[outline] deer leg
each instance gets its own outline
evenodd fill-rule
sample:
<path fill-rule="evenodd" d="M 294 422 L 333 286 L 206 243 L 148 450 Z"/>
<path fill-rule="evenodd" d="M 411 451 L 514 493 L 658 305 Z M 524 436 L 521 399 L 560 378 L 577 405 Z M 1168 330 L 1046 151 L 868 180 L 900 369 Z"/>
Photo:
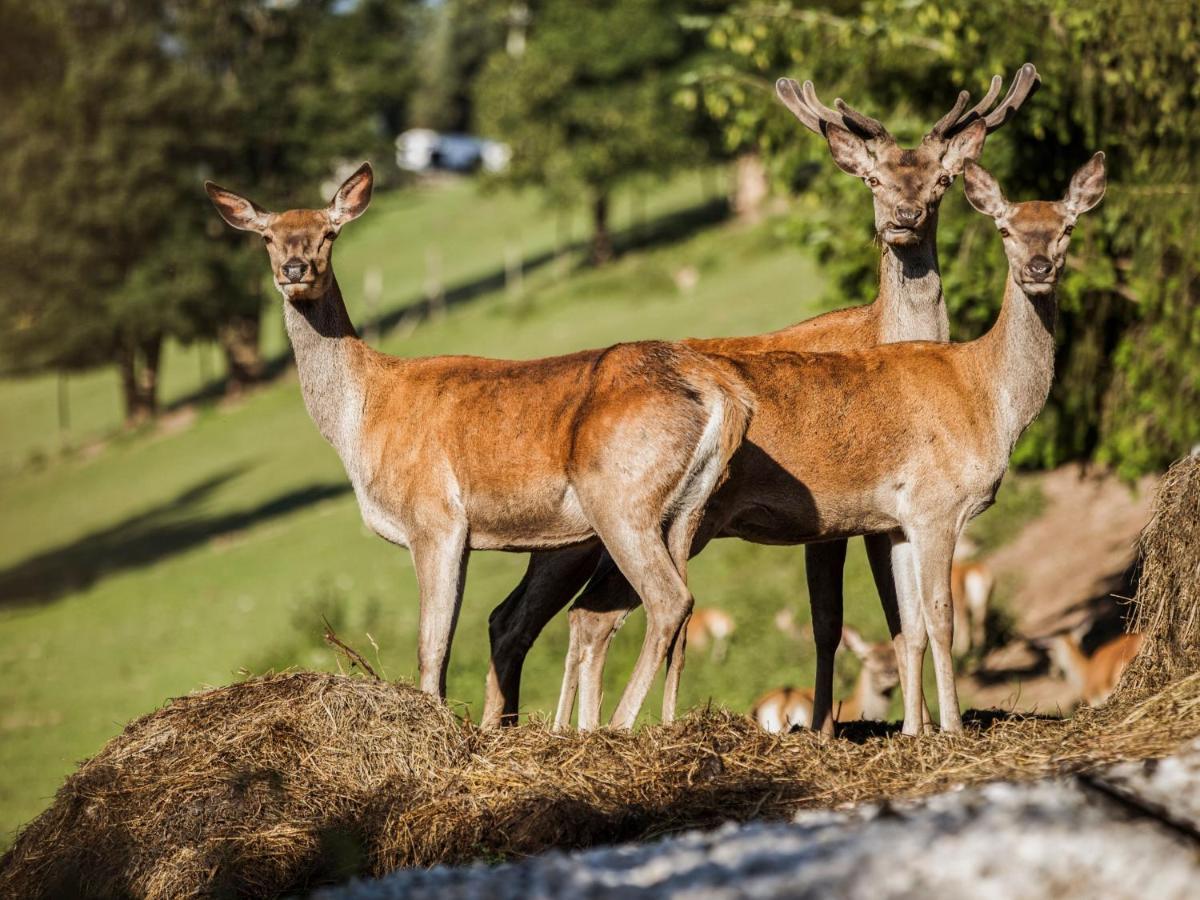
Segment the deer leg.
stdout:
<path fill-rule="evenodd" d="M 574 659 L 568 658 L 568 665 L 574 665 L 574 680 L 578 690 L 578 726 L 580 730 L 593 730 L 600 727 L 603 698 L 603 673 L 611 641 L 629 614 L 642 603 L 611 559 L 600 566 L 592 580 L 572 608 L 569 616 L 570 642 L 574 652 Z M 571 672 L 564 676 L 563 698 L 560 702 L 560 711 L 565 715 L 556 725 L 569 726 L 570 708 L 566 699 Z"/>
<path fill-rule="evenodd" d="M 421 690 L 444 699 L 446 694 L 446 678 L 450 647 L 459 615 L 469 553 L 467 546 L 467 528 L 465 523 L 455 523 L 454 529 L 437 536 L 413 542 L 411 549 L 420 595 L 419 640 L 418 656 Z"/>
<path fill-rule="evenodd" d="M 677 569 L 686 586 L 688 559 L 703 549 L 711 538 L 711 530 L 702 536 L 697 536 L 701 521 L 702 509 L 695 509 L 691 515 L 678 517 L 668 532 L 668 549 Z M 690 611 L 667 652 L 667 670 L 664 686 L 662 721 L 666 723 L 674 721 L 682 672 L 686 656 L 687 626 L 690 616 Z M 713 642 L 710 658 L 717 662 L 718 657 L 723 658 L 723 646 L 726 638 L 716 638 Z"/>
<path fill-rule="evenodd" d="M 950 587 L 950 572 L 957 533 L 949 529 L 937 527 L 913 532 L 912 550 L 921 601 L 921 606 L 929 637 L 937 682 L 941 730 L 948 732 L 960 732 L 962 727 L 956 688 L 952 651 L 954 621 Z"/>
<path fill-rule="evenodd" d="M 519 692 L 522 667 L 529 649 L 550 619 L 568 604 L 593 571 L 602 553 L 602 548 L 597 541 L 559 550 L 532 553 L 523 580 L 492 613 L 489 619 L 489 633 L 491 645 L 491 662 L 488 673 L 484 709 L 481 722 L 483 727 L 516 724 L 519 710 Z"/>
<path fill-rule="evenodd" d="M 633 586 L 645 605 L 647 617 L 646 635 L 632 674 L 611 721 L 613 727 L 629 729 L 633 726 L 659 669 L 664 663 L 668 650 L 692 610 L 692 598 L 661 539 L 655 534 L 645 534 L 638 540 L 625 543 L 605 538 L 605 543 L 614 560 Z"/>
<path fill-rule="evenodd" d="M 841 640 L 843 621 L 843 574 L 848 542 L 844 539 L 805 545 L 806 575 L 809 594 L 813 630 L 816 647 L 816 673 L 814 692 L 812 727 L 823 734 L 833 736 L 833 688 L 836 651 Z"/>
<path fill-rule="evenodd" d="M 904 709 L 903 734 L 912 736 L 921 735 L 924 723 L 924 703 L 922 683 L 923 661 L 928 638 L 921 606 L 921 596 L 914 563 L 912 545 L 901 531 L 890 533 L 891 549 L 891 565 L 898 597 L 899 639 L 893 643 L 899 653 L 903 653 L 904 662 L 901 666 Z"/>
<path fill-rule="evenodd" d="M 896 580 L 892 568 L 892 540 L 888 533 L 864 534 L 864 543 L 873 578 L 891 637 L 900 675 L 902 690 L 906 684 L 907 656 L 901 622 Z M 922 721 L 927 724 L 932 721 L 927 704 L 922 700 Z"/>

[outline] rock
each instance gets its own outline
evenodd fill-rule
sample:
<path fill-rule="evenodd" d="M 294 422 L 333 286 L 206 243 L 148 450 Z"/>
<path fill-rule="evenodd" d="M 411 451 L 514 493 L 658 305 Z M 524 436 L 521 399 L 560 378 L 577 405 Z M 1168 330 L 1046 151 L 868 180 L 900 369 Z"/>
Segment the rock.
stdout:
<path fill-rule="evenodd" d="M 1194 898 L 1200 879 L 1200 842 L 1194 829 L 1200 804 L 1200 745 L 1158 763 L 1125 763 L 1082 778 L 1051 779 L 1033 783 L 998 783 L 900 804 L 867 806 L 847 811 L 806 811 L 788 823 L 730 824 L 713 831 L 685 833 L 656 842 L 544 855 L 505 865 L 400 871 L 380 880 L 357 882 L 317 893 L 324 900 L 382 900 L 435 897 L 447 900 L 574 897 L 697 898 L 895 897 L 899 896 L 997 898 Z"/>

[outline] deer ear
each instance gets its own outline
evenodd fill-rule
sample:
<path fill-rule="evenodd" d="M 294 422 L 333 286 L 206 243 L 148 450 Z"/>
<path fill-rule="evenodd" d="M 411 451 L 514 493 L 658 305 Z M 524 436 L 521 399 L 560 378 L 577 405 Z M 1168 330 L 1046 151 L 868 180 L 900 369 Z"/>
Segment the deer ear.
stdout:
<path fill-rule="evenodd" d="M 973 160 L 966 160 L 963 170 L 965 193 L 969 202 L 977 211 L 994 219 L 1000 217 L 1007 208 L 1008 204 L 996 179 L 985 169 Z"/>
<path fill-rule="evenodd" d="M 220 215 L 228 224 L 237 229 L 262 233 L 269 226 L 270 214 L 248 199 L 225 189 L 210 181 L 205 181 L 205 189 Z"/>
<path fill-rule="evenodd" d="M 328 213 L 333 227 L 338 228 L 358 217 L 366 210 L 371 198 L 373 186 L 373 172 L 369 162 L 364 162 L 341 186 L 329 204 Z"/>
<path fill-rule="evenodd" d="M 1074 174 L 1063 201 L 1071 214 L 1077 216 L 1095 207 L 1102 199 L 1106 190 L 1105 153 L 1098 152 Z"/>
<path fill-rule="evenodd" d="M 853 628 L 849 626 L 844 626 L 842 630 L 842 638 L 848 649 L 857 656 L 861 658 L 865 657 L 870 651 L 870 644 Z"/>
<path fill-rule="evenodd" d="M 839 125 L 828 123 L 826 127 L 826 137 L 831 154 L 835 162 L 844 172 L 859 177 L 866 177 L 873 170 L 875 160 L 868 148 L 866 141 Z"/>
<path fill-rule="evenodd" d="M 982 152 L 988 129 L 983 119 L 978 119 L 951 137 L 942 159 L 943 168 L 952 175 L 962 174 L 966 161 L 978 159 Z"/>

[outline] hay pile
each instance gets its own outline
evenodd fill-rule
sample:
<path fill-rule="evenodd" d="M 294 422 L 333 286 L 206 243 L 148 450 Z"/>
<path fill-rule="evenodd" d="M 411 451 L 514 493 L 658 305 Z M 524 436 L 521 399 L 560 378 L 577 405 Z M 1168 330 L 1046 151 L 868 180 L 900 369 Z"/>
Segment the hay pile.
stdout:
<path fill-rule="evenodd" d="M 969 716 L 966 734 L 913 740 L 873 733 L 865 722 L 847 730 L 852 740 L 822 742 L 810 733 L 768 736 L 744 717 L 718 711 L 694 714 L 673 725 L 626 733 L 556 734 L 539 724 L 492 733 L 481 732 L 406 685 L 312 673 L 296 673 L 255 680 L 178 700 L 131 725 L 65 782 L 52 807 L 29 825 L 0 863 L 0 896 L 273 896 L 360 874 L 381 874 L 398 867 L 491 858 L 643 837 L 727 820 L 785 816 L 797 809 L 934 793 L 951 785 L 1079 771 L 1117 760 L 1165 755 L 1200 732 L 1200 460 L 1186 460 L 1167 473 L 1153 520 L 1143 536 L 1145 560 L 1136 623 L 1149 639 L 1118 693 L 1100 710 L 1083 709 L 1071 720 L 983 713 Z"/>

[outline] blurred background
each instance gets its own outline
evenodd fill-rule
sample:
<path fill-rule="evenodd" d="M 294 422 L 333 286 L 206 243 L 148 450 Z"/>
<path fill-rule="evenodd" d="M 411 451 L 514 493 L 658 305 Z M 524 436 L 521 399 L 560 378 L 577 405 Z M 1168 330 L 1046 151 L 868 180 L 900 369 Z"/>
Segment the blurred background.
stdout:
<path fill-rule="evenodd" d="M 185 691 L 275 669 L 340 665 L 322 639 L 323 618 L 390 678 L 415 675 L 416 586 L 408 554 L 366 533 L 339 462 L 304 413 L 261 243 L 224 226 L 201 189 L 209 177 L 273 209 L 323 204 L 351 168 L 370 158 L 379 184 L 371 210 L 340 239 L 335 267 L 353 318 L 370 343 L 403 356 L 454 352 L 529 358 L 635 338 L 757 333 L 874 297 L 876 257 L 869 190 L 834 168 L 825 146 L 773 99 L 775 77 L 811 78 L 827 104 L 840 95 L 912 146 L 964 88 L 981 96 L 991 76 L 1034 61 L 1043 87 L 987 145 L 982 159 L 1012 199 L 1059 198 L 1071 173 L 1097 148 L 1109 154 L 1109 195 L 1080 225 L 1061 292 L 1057 378 L 1046 409 L 1020 442 L 998 503 L 969 532 L 995 583 L 984 642 L 965 658 L 965 702 L 1064 710 L 1076 699 L 1023 640 L 1070 628 L 1094 644 L 1118 626 L 1133 578 L 1132 543 L 1147 518 L 1155 475 L 1200 441 L 1199 199 L 1200 9 L 1192 0 L 1019 0 L 1015 2 L 602 0 L 0 0 L 0 204 L 0 714 L 0 844 L 46 804 L 64 774 L 134 717 Z M 724 610 L 736 628 L 691 652 L 682 705 L 713 702 L 744 710 L 769 687 L 811 684 L 813 663 L 801 550 L 717 542 L 690 569 L 699 606 Z M 943 204 L 938 241 L 954 340 L 978 336 L 997 313 L 1006 264 L 992 223 L 971 211 L 955 186 Z M 521 577 L 522 556 L 476 553 L 452 660 L 449 694 L 477 719 L 487 661 L 486 616 Z M 527 662 L 523 708 L 534 715 L 553 711 L 565 647 L 565 621 L 554 622 Z M 847 619 L 874 641 L 887 635 L 858 541 L 847 574 Z M 611 704 L 640 644 L 640 615 L 617 638 L 607 674 Z M 846 653 L 838 694 L 852 691 L 858 664 Z"/>

